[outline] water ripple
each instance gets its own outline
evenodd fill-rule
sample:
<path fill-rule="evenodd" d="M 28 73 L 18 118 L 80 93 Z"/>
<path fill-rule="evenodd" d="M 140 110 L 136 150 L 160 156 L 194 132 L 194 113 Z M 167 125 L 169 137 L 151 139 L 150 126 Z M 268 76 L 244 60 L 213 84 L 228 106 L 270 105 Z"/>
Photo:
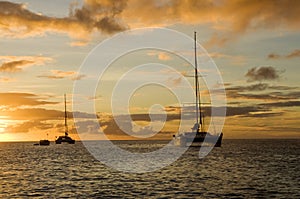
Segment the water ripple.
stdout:
<path fill-rule="evenodd" d="M 198 148 L 191 148 L 174 163 L 156 172 L 140 174 L 123 173 L 107 167 L 93 158 L 79 142 L 74 145 L 52 145 L 44 147 L 34 146 L 30 143 L 0 143 L 0 198 L 25 198 L 29 197 L 40 198 L 97 198 L 114 197 L 135 198 L 139 197 L 156 198 L 275 198 L 300 198 L 300 169 L 299 165 L 300 153 L 299 140 L 224 140 L 223 148 L 215 148 L 205 159 L 198 159 Z M 124 141 L 118 143 L 125 149 L 136 152 L 143 152 L 152 151 L 163 146 L 161 142 L 128 142 Z"/>

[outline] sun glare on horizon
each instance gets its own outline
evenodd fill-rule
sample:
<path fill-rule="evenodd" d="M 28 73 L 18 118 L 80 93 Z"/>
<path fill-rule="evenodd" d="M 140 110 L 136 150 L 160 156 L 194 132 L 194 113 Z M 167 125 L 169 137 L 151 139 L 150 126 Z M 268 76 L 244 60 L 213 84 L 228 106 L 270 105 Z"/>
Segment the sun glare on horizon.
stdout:
<path fill-rule="evenodd" d="M 0 119 L 0 133 L 4 133 L 5 129 L 7 126 L 6 120 Z"/>
<path fill-rule="evenodd" d="M 7 117 L 3 116 L 5 117 L 0 117 L 0 142 L 4 142 L 17 141 L 15 135 L 11 133 L 7 132 L 7 127 L 12 124 L 13 124 L 15 123 L 7 118 Z"/>

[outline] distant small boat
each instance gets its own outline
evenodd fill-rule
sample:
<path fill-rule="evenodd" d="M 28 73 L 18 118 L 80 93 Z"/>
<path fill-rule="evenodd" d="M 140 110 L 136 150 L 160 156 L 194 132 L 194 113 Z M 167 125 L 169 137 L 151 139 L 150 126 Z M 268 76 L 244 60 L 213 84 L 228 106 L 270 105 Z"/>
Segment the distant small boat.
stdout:
<path fill-rule="evenodd" d="M 41 140 L 39 141 L 39 145 L 46 146 L 50 145 L 50 141 L 46 139 L 45 140 Z"/>
<path fill-rule="evenodd" d="M 204 126 L 204 115 L 201 108 L 200 95 L 200 88 L 198 78 L 197 56 L 197 52 L 196 45 L 197 47 L 196 35 L 196 31 L 194 34 L 194 39 L 195 45 L 194 47 L 195 55 L 195 102 L 196 122 L 193 127 L 191 131 L 182 133 L 175 135 L 173 135 L 174 143 L 175 145 L 180 146 L 185 146 L 189 144 L 192 146 L 199 145 L 201 146 L 204 142 L 210 144 L 214 144 L 214 147 L 221 147 L 221 146 L 223 135 L 222 131 L 219 135 L 214 135 L 210 133 L 205 131 Z"/>
<path fill-rule="evenodd" d="M 39 143 L 35 143 L 34 145 L 36 146 L 40 145 L 41 146 L 46 146 L 50 145 L 50 141 L 47 139 L 42 139 L 44 140 L 40 140 Z M 47 137 L 48 139 L 48 135 L 47 133 Z"/>
<path fill-rule="evenodd" d="M 65 122 L 65 135 L 63 136 L 59 136 L 55 141 L 56 144 L 60 144 L 66 142 L 64 143 L 75 144 L 75 140 L 73 139 L 69 136 L 68 135 L 67 117 L 66 104 L 66 94 L 64 95 L 65 111 L 65 118 L 64 116 Z"/>

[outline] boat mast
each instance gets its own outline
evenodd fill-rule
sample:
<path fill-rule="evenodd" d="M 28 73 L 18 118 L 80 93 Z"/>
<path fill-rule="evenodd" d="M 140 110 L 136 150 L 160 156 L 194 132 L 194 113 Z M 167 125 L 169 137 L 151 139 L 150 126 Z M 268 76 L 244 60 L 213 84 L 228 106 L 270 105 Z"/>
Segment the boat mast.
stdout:
<path fill-rule="evenodd" d="M 64 114 L 65 118 L 65 134 L 67 137 L 68 133 L 67 119 L 67 117 L 66 103 L 66 94 L 64 94 L 64 98 L 65 110 L 65 116 Z"/>
<path fill-rule="evenodd" d="M 196 122 L 198 129 L 197 127 L 197 132 L 199 132 L 199 128 L 200 128 L 202 132 L 202 113 L 200 99 L 199 82 L 198 77 L 198 73 L 197 56 L 197 34 L 198 33 L 194 32 L 194 44 L 195 62 L 195 86 L 196 94 L 195 92 L 196 102 Z"/>

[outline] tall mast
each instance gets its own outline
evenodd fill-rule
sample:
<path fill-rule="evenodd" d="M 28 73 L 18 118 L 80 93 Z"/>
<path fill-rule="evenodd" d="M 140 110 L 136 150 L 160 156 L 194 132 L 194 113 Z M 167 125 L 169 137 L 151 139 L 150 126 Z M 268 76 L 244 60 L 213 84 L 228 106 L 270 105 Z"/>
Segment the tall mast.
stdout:
<path fill-rule="evenodd" d="M 197 34 L 198 33 L 194 32 L 194 44 L 195 62 L 195 87 L 196 93 L 195 91 L 196 103 L 196 123 L 198 127 L 197 132 L 199 131 L 199 127 L 200 127 L 202 131 L 202 115 L 200 99 L 199 85 L 198 74 L 197 56 Z"/>
<path fill-rule="evenodd" d="M 67 116 L 66 103 L 66 94 L 64 94 L 64 98 L 65 110 L 65 135 L 67 136 L 68 135 L 68 131 L 67 120 Z"/>

